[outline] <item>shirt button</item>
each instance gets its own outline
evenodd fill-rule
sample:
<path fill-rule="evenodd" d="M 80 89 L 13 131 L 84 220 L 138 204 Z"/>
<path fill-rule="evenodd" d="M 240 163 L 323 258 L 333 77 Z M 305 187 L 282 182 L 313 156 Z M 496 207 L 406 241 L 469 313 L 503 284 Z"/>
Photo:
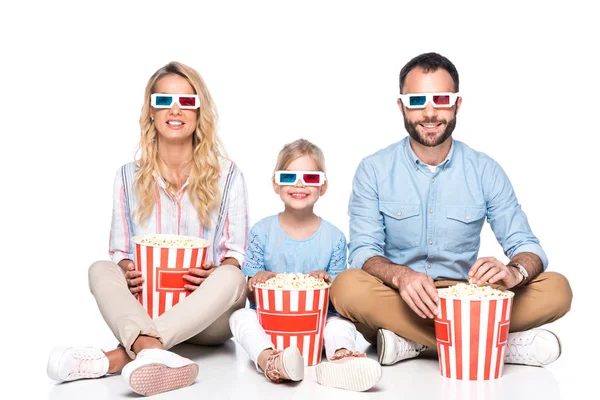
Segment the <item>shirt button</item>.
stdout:
<path fill-rule="evenodd" d="M 435 182 L 435 178 L 432 178 L 432 182 Z"/>
<path fill-rule="evenodd" d="M 433 244 L 433 241 L 431 240 L 430 239 L 428 243 L 431 245 Z"/>
<path fill-rule="evenodd" d="M 431 264 L 428 264 L 427 267 L 429 270 L 431 268 Z"/>
<path fill-rule="evenodd" d="M 397 216 L 402 216 L 402 212 L 400 211 L 398 211 L 397 214 Z"/>
<path fill-rule="evenodd" d="M 470 216 L 467 215 L 465 218 L 466 220 L 470 220 Z"/>
<path fill-rule="evenodd" d="M 432 214 L 433 213 L 433 209 L 429 209 L 429 213 Z"/>

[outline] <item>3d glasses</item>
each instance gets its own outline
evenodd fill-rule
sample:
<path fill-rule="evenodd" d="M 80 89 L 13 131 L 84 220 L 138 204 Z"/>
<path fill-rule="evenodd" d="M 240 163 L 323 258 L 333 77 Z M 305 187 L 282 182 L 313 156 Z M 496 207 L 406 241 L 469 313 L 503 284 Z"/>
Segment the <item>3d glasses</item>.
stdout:
<path fill-rule="evenodd" d="M 174 94 L 153 93 L 151 96 L 151 106 L 158 109 L 171 108 L 176 102 L 180 109 L 198 109 L 200 106 L 200 101 L 198 95 L 192 94 Z"/>
<path fill-rule="evenodd" d="M 440 92 L 442 93 L 427 93 L 405 94 L 398 95 L 404 106 L 410 109 L 416 109 L 425 108 L 430 101 L 434 108 L 448 108 L 454 106 L 460 94 L 458 93 Z"/>
<path fill-rule="evenodd" d="M 305 186 L 321 186 L 325 183 L 326 179 L 324 172 L 318 171 L 275 171 L 275 181 L 278 185 L 287 186 L 285 185 L 294 186 L 300 179 Z"/>

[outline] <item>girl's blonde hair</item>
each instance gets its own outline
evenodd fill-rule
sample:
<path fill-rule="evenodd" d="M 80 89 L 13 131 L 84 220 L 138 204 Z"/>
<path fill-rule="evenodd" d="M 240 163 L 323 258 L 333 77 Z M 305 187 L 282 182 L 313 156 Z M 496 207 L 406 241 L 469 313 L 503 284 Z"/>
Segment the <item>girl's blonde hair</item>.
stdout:
<path fill-rule="evenodd" d="M 168 75 L 177 75 L 186 79 L 200 98 L 200 107 L 197 111 L 197 124 L 193 137 L 193 145 L 192 157 L 183 168 L 189 167 L 190 171 L 188 186 L 188 193 L 201 221 L 204 226 L 210 226 L 210 212 L 220 203 L 220 194 L 218 186 L 218 181 L 220 174 L 220 163 L 219 158 L 223 155 L 221 144 L 216 133 L 218 118 L 217 112 L 209 92 L 201 76 L 197 71 L 179 62 L 171 62 L 155 72 L 150 78 L 146 86 L 143 106 L 140 118 L 141 137 L 138 150 L 142 153 L 138 162 L 139 166 L 135 179 L 135 187 L 139 202 L 139 207 L 133 214 L 140 222 L 150 217 L 159 190 L 154 176 L 162 173 L 158 153 L 158 134 L 151 115 L 150 98 L 158 81 Z"/>
<path fill-rule="evenodd" d="M 286 144 L 280 152 L 278 156 L 276 166 L 273 172 L 280 170 L 285 170 L 292 162 L 298 158 L 306 155 L 312 158 L 316 165 L 319 171 L 326 172 L 324 154 L 320 148 L 306 139 L 298 139 L 296 141 Z"/>

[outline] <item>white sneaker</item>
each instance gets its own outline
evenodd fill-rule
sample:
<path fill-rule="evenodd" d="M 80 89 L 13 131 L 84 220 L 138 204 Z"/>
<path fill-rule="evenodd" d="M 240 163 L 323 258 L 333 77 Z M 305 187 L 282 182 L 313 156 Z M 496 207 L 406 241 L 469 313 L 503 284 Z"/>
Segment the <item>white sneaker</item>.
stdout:
<path fill-rule="evenodd" d="M 189 386 L 194 382 L 198 374 L 199 367 L 193 361 L 166 350 L 158 349 L 144 349 L 138 353 L 136 359 L 128 363 L 122 370 L 122 375 L 127 385 L 136 393 L 148 396 L 164 392 Z"/>
<path fill-rule="evenodd" d="M 505 363 L 529 365 L 534 366 L 541 366 L 549 364 L 559 358 L 561 351 L 561 345 L 558 336 L 546 329 L 533 329 L 522 332 L 509 333 L 504 360 Z"/>
<path fill-rule="evenodd" d="M 381 379 L 382 371 L 380 364 L 376 361 L 365 356 L 349 356 L 338 360 L 333 360 L 318 364 L 316 368 L 316 379 L 319 384 L 326 386 L 348 390 L 361 392 L 371 388 Z"/>
<path fill-rule="evenodd" d="M 109 366 L 109 361 L 104 352 L 100 349 L 92 347 L 61 347 L 59 348 L 54 348 L 49 357 L 47 367 L 47 374 L 52 379 L 61 382 L 87 378 L 97 378 L 107 374 Z"/>
<path fill-rule="evenodd" d="M 399 336 L 388 330 L 382 328 L 378 330 L 377 339 L 377 344 L 378 360 L 381 365 L 392 365 L 402 360 L 413 358 L 418 356 L 426 347 L 426 346 L 416 343 L 408 339 Z"/>

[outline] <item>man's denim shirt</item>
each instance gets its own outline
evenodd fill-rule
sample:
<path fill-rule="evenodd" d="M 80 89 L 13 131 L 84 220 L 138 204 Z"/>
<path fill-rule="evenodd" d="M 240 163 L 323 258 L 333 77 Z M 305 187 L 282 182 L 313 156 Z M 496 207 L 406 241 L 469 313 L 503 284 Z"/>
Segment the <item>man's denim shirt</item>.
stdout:
<path fill-rule="evenodd" d="M 453 140 L 451 149 L 447 157 L 434 172 L 413 153 L 407 136 L 406 138 L 362 160 L 355 174 L 349 205 L 350 224 L 349 257 L 350 267 L 361 268 L 368 259 L 375 256 L 384 256 L 394 263 L 405 265 L 416 271 L 426 273 L 434 279 L 445 279 L 466 280 L 468 271 L 477 258 L 480 245 L 480 234 L 486 217 L 506 256 L 510 258 L 519 253 L 532 252 L 541 258 L 545 270 L 548 264 L 547 257 L 529 226 L 527 219 L 518 202 L 509 179 L 499 164 L 485 154 L 475 151 L 460 141 Z"/>

